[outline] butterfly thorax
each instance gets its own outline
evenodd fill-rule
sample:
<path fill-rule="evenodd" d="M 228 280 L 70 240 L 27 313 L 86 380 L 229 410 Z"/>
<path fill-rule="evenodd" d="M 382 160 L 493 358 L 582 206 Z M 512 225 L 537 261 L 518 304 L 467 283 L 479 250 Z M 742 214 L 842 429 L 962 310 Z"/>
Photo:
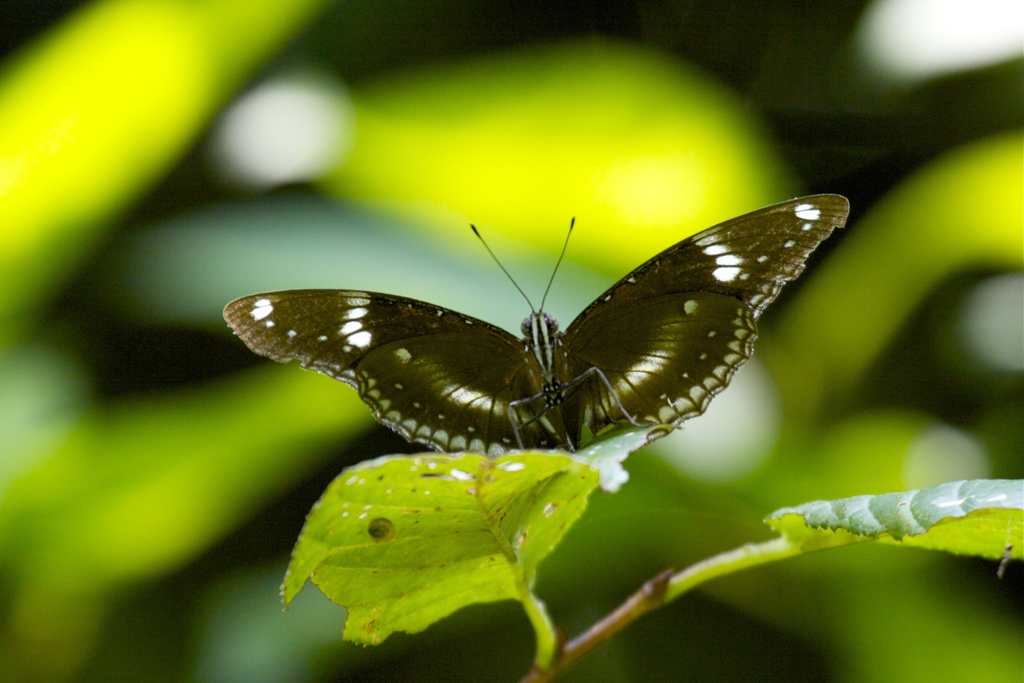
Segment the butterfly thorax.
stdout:
<path fill-rule="evenodd" d="M 525 337 L 524 341 L 536 360 L 541 372 L 542 389 L 547 405 L 551 406 L 559 404 L 563 399 L 563 384 L 557 378 L 556 358 L 563 354 L 559 354 L 563 336 L 558 330 L 558 322 L 554 316 L 541 312 L 535 312 L 521 322 L 521 330 Z"/>

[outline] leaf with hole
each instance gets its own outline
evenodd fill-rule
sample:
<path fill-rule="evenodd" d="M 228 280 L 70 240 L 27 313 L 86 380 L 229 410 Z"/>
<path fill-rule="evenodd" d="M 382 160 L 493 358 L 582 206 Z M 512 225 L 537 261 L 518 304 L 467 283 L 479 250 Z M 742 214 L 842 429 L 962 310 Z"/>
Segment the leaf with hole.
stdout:
<path fill-rule="evenodd" d="M 536 628 L 546 621 L 542 604 L 530 593 L 538 567 L 584 510 L 588 494 L 598 485 L 599 471 L 568 454 L 523 452 L 495 459 L 480 454 L 387 456 L 347 468 L 333 481 L 309 515 L 296 546 L 282 589 L 286 605 L 310 578 L 331 600 L 348 608 L 344 639 L 365 644 L 377 644 L 396 631 L 417 632 L 465 605 L 505 599 L 521 600 Z"/>

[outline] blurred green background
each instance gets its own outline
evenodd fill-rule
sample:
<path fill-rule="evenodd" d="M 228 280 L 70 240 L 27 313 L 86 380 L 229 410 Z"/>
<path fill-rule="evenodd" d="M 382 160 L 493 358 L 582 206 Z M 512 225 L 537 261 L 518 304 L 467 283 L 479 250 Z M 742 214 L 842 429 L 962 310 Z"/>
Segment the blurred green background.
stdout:
<path fill-rule="evenodd" d="M 230 333 L 219 314 L 227 300 L 256 291 L 294 287 L 358 288 L 415 296 L 515 329 L 528 309 L 467 230 L 475 222 L 526 291 L 538 300 L 573 215 L 578 226 L 546 308 L 565 323 L 617 278 L 664 247 L 720 220 L 801 194 L 834 191 L 852 200 L 850 226 L 832 237 L 762 319 L 757 354 L 705 416 L 626 462 L 633 479 L 615 496 L 596 494 L 587 513 L 540 572 L 539 592 L 570 635 L 589 625 L 654 574 L 769 535 L 760 518 L 777 507 L 818 499 L 911 489 L 960 478 L 1024 478 L 1023 14 L 1018 2 L 905 0 L 719 3 L 708 0 L 608 2 L 278 2 L 222 0 L 22 1 L 0 10 L 0 681 L 515 681 L 531 664 L 532 635 L 516 603 L 467 608 L 418 636 L 397 635 L 372 650 L 339 643 L 344 612 L 310 588 L 283 614 L 276 590 L 306 512 L 342 467 L 377 455 L 417 450 L 373 422 L 353 391 L 326 378 L 259 359 Z M 1012 565 L 1001 582 L 992 563 L 892 548 L 853 547 L 728 577 L 640 621 L 564 678 L 568 681 L 1018 681 L 1024 662 L 1024 570 Z"/>

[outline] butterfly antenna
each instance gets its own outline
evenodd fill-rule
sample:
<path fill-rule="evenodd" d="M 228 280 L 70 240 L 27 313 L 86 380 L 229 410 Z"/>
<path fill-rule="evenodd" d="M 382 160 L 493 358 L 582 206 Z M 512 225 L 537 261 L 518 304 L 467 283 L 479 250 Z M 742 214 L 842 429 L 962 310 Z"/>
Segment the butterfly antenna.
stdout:
<path fill-rule="evenodd" d="M 532 312 L 536 312 L 528 297 L 494 253 L 481 235 L 475 225 L 471 224 L 471 229 L 500 268 L 527 302 Z"/>
<path fill-rule="evenodd" d="M 575 221 L 575 216 L 571 220 L 570 225 L 564 244 L 546 288 L 543 296 L 540 308 L 543 311 L 547 296 L 549 292 L 558 269 L 563 259 L 566 252 L 569 240 L 571 236 Z"/>

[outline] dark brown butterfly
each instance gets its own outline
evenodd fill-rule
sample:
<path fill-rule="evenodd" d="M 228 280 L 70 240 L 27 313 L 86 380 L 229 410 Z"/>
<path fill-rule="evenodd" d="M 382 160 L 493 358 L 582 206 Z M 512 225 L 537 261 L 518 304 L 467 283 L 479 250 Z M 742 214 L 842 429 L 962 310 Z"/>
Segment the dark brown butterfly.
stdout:
<path fill-rule="evenodd" d="M 801 273 L 808 255 L 848 217 L 849 201 L 838 195 L 816 195 L 783 202 L 730 220 L 677 243 L 632 271 L 588 306 L 561 334 L 553 317 L 537 310 L 522 322 L 523 340 L 476 318 L 414 299 L 377 293 L 347 290 L 292 290 L 255 294 L 231 301 L 224 310 L 225 320 L 252 350 L 281 363 L 298 358 L 302 366 L 328 375 L 354 387 L 377 419 L 406 438 L 445 452 L 468 450 L 497 455 L 515 447 L 578 447 L 584 425 L 593 433 L 615 422 L 677 425 L 704 412 L 712 397 L 727 386 L 736 370 L 751 356 L 757 318 L 785 284 Z"/>

